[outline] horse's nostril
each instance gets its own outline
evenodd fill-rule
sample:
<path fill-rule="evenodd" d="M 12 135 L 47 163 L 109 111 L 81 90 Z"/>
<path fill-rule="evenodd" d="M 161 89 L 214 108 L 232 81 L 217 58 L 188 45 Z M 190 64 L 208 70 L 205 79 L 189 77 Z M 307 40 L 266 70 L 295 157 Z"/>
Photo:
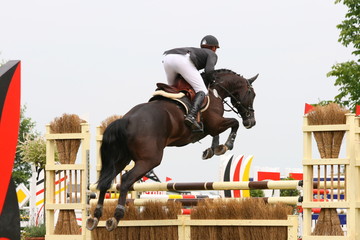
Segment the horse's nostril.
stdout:
<path fill-rule="evenodd" d="M 251 118 L 252 119 L 247 119 L 243 121 L 243 126 L 247 129 L 249 129 L 256 125 L 256 123 L 255 119 Z"/>

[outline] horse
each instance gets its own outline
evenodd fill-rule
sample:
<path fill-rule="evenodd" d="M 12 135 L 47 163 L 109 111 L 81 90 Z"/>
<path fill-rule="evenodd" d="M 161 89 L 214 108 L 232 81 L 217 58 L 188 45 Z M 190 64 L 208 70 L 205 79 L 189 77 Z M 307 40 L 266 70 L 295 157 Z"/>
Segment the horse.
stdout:
<path fill-rule="evenodd" d="M 113 122 L 105 129 L 100 151 L 102 164 L 97 187 L 100 192 L 98 202 L 92 217 L 88 217 L 86 225 L 89 230 L 93 230 L 97 225 L 102 213 L 104 198 L 107 191 L 111 186 L 113 179 L 133 160 L 135 164 L 131 170 L 121 176 L 120 194 L 114 216 L 106 221 L 106 227 L 108 231 L 114 230 L 125 213 L 126 197 L 130 187 L 147 173 L 161 163 L 165 146 L 183 146 L 198 141 L 208 135 L 213 137 L 211 147 L 205 150 L 203 154 L 203 160 L 216 155 L 220 155 L 233 148 L 239 124 L 235 118 L 223 118 L 225 99 L 229 97 L 232 105 L 228 104 L 234 112 L 241 116 L 243 126 L 248 129 L 256 125 L 253 106 L 255 94 L 252 84 L 258 76 L 248 79 L 230 70 L 220 69 L 213 72 L 214 80 L 208 84 L 210 102 L 207 110 L 202 113 L 203 132 L 194 132 L 184 124 L 184 110 L 173 101 L 165 99 L 159 99 L 140 104 L 134 107 L 121 118 Z M 223 132 L 231 127 L 227 141 L 223 144 L 219 144 L 219 134 Z"/>

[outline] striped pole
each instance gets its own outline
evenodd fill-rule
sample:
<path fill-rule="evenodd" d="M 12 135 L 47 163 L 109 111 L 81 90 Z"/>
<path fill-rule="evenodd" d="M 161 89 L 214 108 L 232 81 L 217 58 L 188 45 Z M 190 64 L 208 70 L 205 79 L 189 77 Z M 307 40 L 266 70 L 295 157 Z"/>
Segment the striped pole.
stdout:
<path fill-rule="evenodd" d="M 137 191 L 141 192 L 146 191 L 180 191 L 213 190 L 238 190 L 261 189 L 297 189 L 300 185 L 299 186 L 300 181 L 296 180 L 290 180 L 286 181 L 253 181 L 231 182 L 204 182 L 164 183 L 136 183 L 128 190 L 133 191 Z M 113 184 L 109 190 L 110 191 L 118 191 L 120 188 L 120 184 Z M 91 191 L 96 191 L 96 186 L 97 185 L 93 184 L 89 187 Z"/>
<path fill-rule="evenodd" d="M 187 182 L 179 183 L 136 183 L 128 190 L 141 192 L 146 191 L 190 191 L 213 190 L 238 190 L 261 189 L 297 189 L 298 187 L 302 187 L 303 181 L 295 180 L 281 180 L 277 181 L 253 181 L 231 182 L 193 182 L 185 183 Z M 120 187 L 120 184 L 113 184 L 108 191 L 119 191 Z M 89 189 L 93 192 L 97 191 L 97 184 L 92 184 Z M 344 182 L 340 182 L 339 188 L 345 188 Z M 324 182 L 320 182 L 320 189 L 325 187 Z M 314 188 L 317 188 L 317 182 L 314 182 Z M 337 188 L 338 187 L 336 182 L 334 182 L 334 187 Z"/>
<path fill-rule="evenodd" d="M 142 194 L 141 196 L 140 194 L 140 199 L 156 199 L 154 200 L 161 199 L 198 199 L 209 198 L 209 196 L 207 195 L 191 195 L 169 194 L 156 195 L 150 194 Z"/>

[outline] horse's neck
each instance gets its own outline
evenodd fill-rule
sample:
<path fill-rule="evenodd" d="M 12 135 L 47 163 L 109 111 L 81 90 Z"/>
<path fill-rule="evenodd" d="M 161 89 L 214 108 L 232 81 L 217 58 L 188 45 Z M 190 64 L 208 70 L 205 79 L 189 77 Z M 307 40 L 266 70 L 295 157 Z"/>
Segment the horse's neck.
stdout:
<path fill-rule="evenodd" d="M 219 96 L 223 99 L 224 99 L 229 96 L 229 91 L 231 91 L 233 87 L 230 83 L 229 81 L 223 80 L 220 77 L 219 80 L 215 82 L 215 83 L 212 88 L 212 89 L 217 90 L 214 92 L 217 92 L 218 96 Z"/>
<path fill-rule="evenodd" d="M 215 88 L 210 88 L 210 92 L 209 90 L 210 96 L 211 94 L 214 99 L 218 99 L 222 101 L 224 98 L 224 97 L 220 95 L 218 90 Z"/>

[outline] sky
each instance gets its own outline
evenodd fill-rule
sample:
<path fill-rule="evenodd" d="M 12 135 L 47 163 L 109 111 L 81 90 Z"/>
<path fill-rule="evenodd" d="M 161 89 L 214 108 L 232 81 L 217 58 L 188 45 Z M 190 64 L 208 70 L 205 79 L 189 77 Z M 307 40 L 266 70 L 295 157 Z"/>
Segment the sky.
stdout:
<path fill-rule="evenodd" d="M 27 105 L 26 116 L 36 122 L 36 130 L 44 134 L 46 124 L 65 113 L 78 115 L 89 122 L 91 129 L 91 180 L 95 180 L 95 128 L 105 119 L 113 114 L 123 115 L 135 105 L 148 101 L 154 91 L 156 82 L 165 82 L 165 75 L 161 61 L 163 52 L 168 49 L 178 47 L 198 47 L 203 36 L 210 34 L 216 36 L 220 43 L 216 68 L 228 68 L 248 78 L 260 73 L 253 85 L 256 93 L 254 106 L 257 125 L 251 129 L 239 128 L 234 149 L 228 153 L 237 156 L 241 154 L 254 155 L 252 166 L 278 168 L 282 171 L 287 168 L 301 168 L 302 154 L 302 124 L 305 103 L 317 103 L 321 100 L 331 100 L 339 93 L 333 79 L 326 76 L 334 64 L 352 59 L 350 48 L 346 48 L 338 42 L 339 30 L 335 27 L 345 18 L 346 7 L 333 1 L 313 0 L 292 0 L 220 1 L 186 0 L 180 1 L 162 0 L 114 1 L 73 0 L 53 1 L 38 0 L 4 1 L 0 2 L 1 15 L 0 60 L 22 60 L 22 105 Z M 167 176 L 178 182 L 199 181 L 217 181 L 219 177 L 220 156 L 205 161 L 201 159 L 202 152 L 211 145 L 211 136 L 198 142 L 181 148 L 173 147 L 166 148 L 162 164 L 153 170 L 163 182 Z M 222 142 L 226 141 L 229 131 L 220 136 Z M 234 113 L 225 113 L 229 117 L 238 118 Z"/>

